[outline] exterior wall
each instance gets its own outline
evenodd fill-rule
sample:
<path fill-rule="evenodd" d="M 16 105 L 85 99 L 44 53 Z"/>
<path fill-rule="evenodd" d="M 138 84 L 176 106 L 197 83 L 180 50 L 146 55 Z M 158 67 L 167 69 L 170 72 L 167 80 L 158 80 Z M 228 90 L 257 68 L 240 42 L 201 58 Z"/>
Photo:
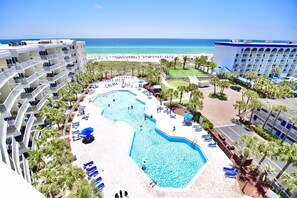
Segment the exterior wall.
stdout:
<path fill-rule="evenodd" d="M 47 98 L 52 97 L 57 95 L 57 91 L 67 84 L 70 80 L 69 73 L 74 73 L 80 70 L 76 68 L 82 68 L 85 66 L 77 63 L 78 59 L 75 53 L 75 41 L 71 40 L 49 40 L 47 41 L 30 41 L 26 44 L 16 46 L 0 45 L 0 138 L 0 160 L 2 161 L 22 176 L 30 183 L 31 177 L 29 171 L 28 161 L 25 157 L 30 145 L 34 145 L 33 138 L 39 138 L 35 134 L 39 134 L 37 128 L 44 123 L 44 118 L 38 117 L 38 112 L 46 102 Z M 84 60 L 84 53 L 79 54 L 80 60 Z M 82 48 L 80 51 L 84 51 Z"/>
<path fill-rule="evenodd" d="M 247 71 L 255 71 L 258 75 L 271 74 L 272 67 L 279 67 L 281 71 L 280 76 L 297 76 L 297 45 L 289 44 L 275 44 L 263 43 L 259 44 L 255 43 L 223 43 L 217 42 L 215 48 L 214 61 L 218 66 L 225 67 L 232 71 L 238 71 L 242 77 Z"/>
<path fill-rule="evenodd" d="M 286 133 L 291 129 L 287 139 L 290 142 L 297 142 L 297 126 L 294 126 L 292 129 L 292 124 L 286 119 L 280 116 L 276 122 L 275 126 L 272 131 L 271 128 L 273 125 L 275 119 L 276 113 L 272 113 L 266 125 L 265 124 L 265 129 L 269 130 L 270 131 L 278 137 L 282 139 L 284 138 Z M 252 121 L 257 124 L 262 125 L 263 125 L 268 116 L 269 116 L 270 110 L 264 109 L 257 109 L 254 114 Z"/>

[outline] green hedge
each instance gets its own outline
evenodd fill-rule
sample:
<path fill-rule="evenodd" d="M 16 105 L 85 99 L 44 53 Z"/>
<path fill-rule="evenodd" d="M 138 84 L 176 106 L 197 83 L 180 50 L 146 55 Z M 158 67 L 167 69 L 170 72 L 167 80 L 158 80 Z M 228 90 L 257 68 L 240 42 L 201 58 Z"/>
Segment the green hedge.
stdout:
<path fill-rule="evenodd" d="M 213 129 L 214 126 L 213 123 L 199 112 L 195 112 L 193 116 L 193 120 L 197 122 L 199 122 L 200 117 L 202 116 L 203 119 L 202 126 L 205 130 L 212 129 Z"/>
<path fill-rule="evenodd" d="M 223 101 L 227 101 L 228 100 L 228 96 L 224 93 L 223 94 L 217 93 L 215 94 L 212 92 L 208 95 L 212 98 L 216 98 Z"/>
<path fill-rule="evenodd" d="M 258 125 L 256 126 L 252 125 L 251 128 L 259 135 L 263 138 L 269 141 L 273 141 L 277 143 L 280 143 L 281 140 L 276 136 L 267 130 L 265 129 L 263 129 L 262 125 Z"/>

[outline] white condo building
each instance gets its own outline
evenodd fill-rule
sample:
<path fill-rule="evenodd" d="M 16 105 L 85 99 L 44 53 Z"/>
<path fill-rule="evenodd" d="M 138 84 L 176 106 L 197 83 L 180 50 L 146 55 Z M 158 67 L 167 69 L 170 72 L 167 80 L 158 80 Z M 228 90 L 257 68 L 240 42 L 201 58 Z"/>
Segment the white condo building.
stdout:
<path fill-rule="evenodd" d="M 248 71 L 254 71 L 258 75 L 267 75 L 271 74 L 272 67 L 280 67 L 280 76 L 283 77 L 288 76 L 292 76 L 297 77 L 297 43 L 292 42 L 286 43 L 272 43 L 271 41 L 267 41 L 262 43 L 249 41 L 240 42 L 236 40 L 233 40 L 229 42 L 215 42 L 214 61 L 220 69 L 221 68 L 226 69 L 230 71 L 238 71 L 241 77 Z"/>
<path fill-rule="evenodd" d="M 39 136 L 38 126 L 44 123 L 45 117 L 38 117 L 38 112 L 46 102 L 49 97 L 58 98 L 57 92 L 70 81 L 72 76 L 77 72 L 84 69 L 86 63 L 85 42 L 81 41 L 67 40 L 36 40 L 5 44 L 0 44 L 0 161 L 2 161 L 17 173 L 22 176 L 30 183 L 31 181 L 27 156 L 28 147 L 34 147 L 34 143 L 33 139 Z"/>

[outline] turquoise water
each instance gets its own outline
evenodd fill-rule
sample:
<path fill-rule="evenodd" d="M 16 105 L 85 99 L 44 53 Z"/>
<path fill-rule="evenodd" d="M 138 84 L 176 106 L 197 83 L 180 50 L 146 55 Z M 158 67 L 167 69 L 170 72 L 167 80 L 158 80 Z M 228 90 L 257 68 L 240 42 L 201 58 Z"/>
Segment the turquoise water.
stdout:
<path fill-rule="evenodd" d="M 118 91 L 97 97 L 93 104 L 104 108 L 102 115 L 109 120 L 117 120 L 126 122 L 135 129 L 135 132 L 130 152 L 130 156 L 137 164 L 141 168 L 144 164 L 146 167 L 145 173 L 156 182 L 159 187 L 170 188 L 184 188 L 192 179 L 206 162 L 206 160 L 199 147 L 193 145 L 189 142 L 185 140 L 176 138 L 169 138 L 155 128 L 155 121 L 148 117 L 144 118 L 144 111 L 145 105 L 136 99 L 135 95 L 126 91 Z M 132 104 L 133 109 L 130 108 Z"/>

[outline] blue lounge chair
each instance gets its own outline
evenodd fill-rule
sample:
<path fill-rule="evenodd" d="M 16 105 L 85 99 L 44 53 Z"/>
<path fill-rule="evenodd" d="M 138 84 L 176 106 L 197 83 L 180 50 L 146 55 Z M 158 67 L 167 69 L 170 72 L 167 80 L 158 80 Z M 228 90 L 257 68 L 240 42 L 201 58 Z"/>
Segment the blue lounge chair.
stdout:
<path fill-rule="evenodd" d="M 235 172 L 233 171 L 235 171 L 235 167 L 233 166 L 231 167 L 223 167 L 223 171 Z"/>
<path fill-rule="evenodd" d="M 211 137 L 206 137 L 204 140 L 204 141 L 209 142 L 213 140 L 213 138 Z"/>
<path fill-rule="evenodd" d="M 86 166 L 91 166 L 95 163 L 93 161 L 89 161 L 88 163 L 83 164 L 84 168 L 88 167 Z"/>
<path fill-rule="evenodd" d="M 99 183 L 102 179 L 102 177 L 99 177 L 93 180 L 92 181 L 93 184 L 95 184 Z"/>
<path fill-rule="evenodd" d="M 81 132 L 78 130 L 76 130 L 71 132 L 74 134 L 79 134 Z"/>
<path fill-rule="evenodd" d="M 202 131 L 202 127 L 197 127 L 196 126 L 195 131 L 201 132 L 199 131 Z"/>
<path fill-rule="evenodd" d="M 106 184 L 102 183 L 98 185 L 96 189 L 96 190 L 100 190 L 106 186 L 104 185 Z"/>
<path fill-rule="evenodd" d="M 87 175 L 89 179 L 92 178 L 92 177 L 97 175 L 98 174 L 100 173 L 96 170 L 97 171 L 92 172 Z"/>
<path fill-rule="evenodd" d="M 211 143 L 209 143 L 208 146 L 211 147 L 216 147 L 217 145 L 217 143 L 215 142 Z"/>
<path fill-rule="evenodd" d="M 228 177 L 232 178 L 236 178 L 237 174 L 235 171 L 233 172 L 225 172 L 225 176 Z"/>
<path fill-rule="evenodd" d="M 94 167 L 87 168 L 86 171 L 88 172 L 92 172 L 98 169 L 97 168 L 96 166 L 92 166 Z"/>
<path fill-rule="evenodd" d="M 78 122 L 74 122 L 76 123 L 72 123 L 72 127 L 76 127 L 80 126 L 80 123 Z"/>
<path fill-rule="evenodd" d="M 200 136 L 203 138 L 207 138 L 212 136 L 209 134 L 205 135 Z"/>

